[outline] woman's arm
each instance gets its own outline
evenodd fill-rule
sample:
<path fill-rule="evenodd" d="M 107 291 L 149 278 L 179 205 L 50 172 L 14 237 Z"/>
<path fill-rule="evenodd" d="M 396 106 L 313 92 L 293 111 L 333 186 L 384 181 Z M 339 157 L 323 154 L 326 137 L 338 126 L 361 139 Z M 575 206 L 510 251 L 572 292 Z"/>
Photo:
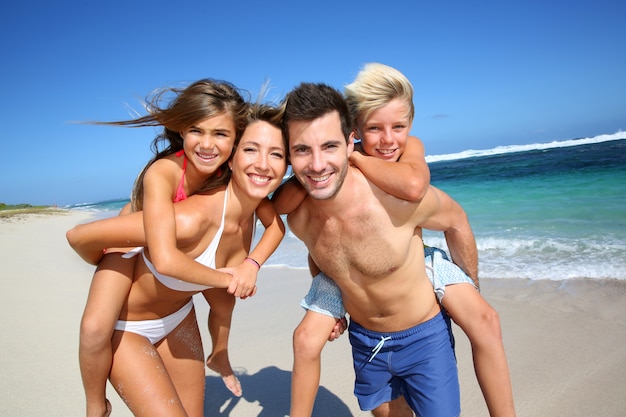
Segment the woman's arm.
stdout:
<path fill-rule="evenodd" d="M 254 294 L 258 271 L 271 255 L 276 250 L 283 238 L 285 233 L 285 228 L 282 220 L 275 210 L 269 199 L 265 198 L 259 205 L 256 210 L 256 214 L 263 225 L 265 229 L 261 238 L 244 262 L 238 266 L 232 269 L 233 278 L 229 287 L 228 292 L 236 296 L 245 298 Z"/>

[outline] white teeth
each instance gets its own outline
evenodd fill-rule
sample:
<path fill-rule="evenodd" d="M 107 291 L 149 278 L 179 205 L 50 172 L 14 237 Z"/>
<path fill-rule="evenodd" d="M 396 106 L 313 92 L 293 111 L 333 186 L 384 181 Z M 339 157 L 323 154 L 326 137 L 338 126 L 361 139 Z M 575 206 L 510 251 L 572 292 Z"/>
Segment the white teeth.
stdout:
<path fill-rule="evenodd" d="M 312 181 L 317 182 L 321 182 L 325 181 L 329 178 L 331 174 L 326 174 L 326 175 L 318 177 L 310 177 Z"/>
<path fill-rule="evenodd" d="M 250 174 L 249 177 L 254 181 L 260 183 L 266 183 L 270 181 L 270 178 L 265 176 L 261 176 Z"/>
<path fill-rule="evenodd" d="M 216 155 L 214 154 L 204 154 L 198 153 L 196 154 L 199 158 L 207 160 L 211 160 L 216 158 Z"/>
<path fill-rule="evenodd" d="M 384 155 L 386 155 L 391 154 L 395 152 L 395 149 L 378 149 L 378 152 Z"/>

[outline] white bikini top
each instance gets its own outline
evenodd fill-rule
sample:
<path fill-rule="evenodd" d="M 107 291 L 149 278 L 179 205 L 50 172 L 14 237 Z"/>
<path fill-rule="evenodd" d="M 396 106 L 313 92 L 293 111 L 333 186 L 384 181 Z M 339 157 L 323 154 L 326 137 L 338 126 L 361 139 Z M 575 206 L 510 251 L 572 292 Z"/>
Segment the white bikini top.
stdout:
<path fill-rule="evenodd" d="M 165 286 L 176 291 L 197 292 L 213 287 L 188 282 L 159 273 L 151 262 L 147 258 L 145 254 L 144 247 L 138 247 L 122 256 L 125 258 L 130 258 L 141 252 L 145 263 L 156 279 Z M 228 197 L 228 190 L 225 190 L 224 204 L 221 223 L 213 239 L 206 249 L 194 260 L 208 267 L 215 269 L 216 267 L 215 262 L 216 254 L 222 234 L 223 235 L 226 208 Z"/>

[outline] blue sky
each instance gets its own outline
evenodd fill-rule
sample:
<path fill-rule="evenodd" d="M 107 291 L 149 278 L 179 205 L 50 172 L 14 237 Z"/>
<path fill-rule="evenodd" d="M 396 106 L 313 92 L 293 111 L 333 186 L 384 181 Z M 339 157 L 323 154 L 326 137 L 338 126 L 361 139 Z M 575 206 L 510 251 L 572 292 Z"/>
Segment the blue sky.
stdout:
<path fill-rule="evenodd" d="M 380 62 L 396 67 L 408 76 L 414 85 L 416 112 L 412 133 L 424 140 L 427 156 L 507 145 L 537 143 L 614 133 L 626 129 L 626 4 L 622 1 L 420 1 L 326 0 L 304 3 L 285 1 L 244 2 L 210 1 L 24 1 L 7 3 L 3 8 L 0 29 L 2 112 L 2 142 L 6 153 L 0 166 L 0 202 L 65 205 L 128 197 L 134 178 L 150 157 L 149 145 L 156 132 L 151 128 L 134 129 L 77 124 L 72 121 L 128 119 L 128 108 L 140 109 L 140 101 L 157 87 L 178 86 L 206 77 L 228 80 L 255 96 L 267 79 L 272 87 L 269 97 L 277 101 L 300 81 L 321 81 L 342 89 L 366 62 Z"/>

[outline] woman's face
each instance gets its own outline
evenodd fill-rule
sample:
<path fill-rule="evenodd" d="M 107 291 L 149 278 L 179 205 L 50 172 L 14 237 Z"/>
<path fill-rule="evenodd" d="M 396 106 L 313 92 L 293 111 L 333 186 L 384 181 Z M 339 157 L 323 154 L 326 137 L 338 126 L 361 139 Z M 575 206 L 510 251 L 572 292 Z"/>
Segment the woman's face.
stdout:
<path fill-rule="evenodd" d="M 215 116 L 207 118 L 179 132 L 183 139 L 183 145 L 184 151 L 189 161 L 198 172 L 204 175 L 210 176 L 215 173 L 222 164 L 227 161 L 232 152 L 236 136 L 235 124 L 233 119 L 228 113 L 222 113 Z"/>
<path fill-rule="evenodd" d="M 264 121 L 255 121 L 247 126 L 229 164 L 231 168 L 233 181 L 250 196 L 261 199 L 266 197 L 280 185 L 285 174 L 287 166 L 285 143 L 280 129 Z"/>
<path fill-rule="evenodd" d="M 397 161 L 404 151 L 410 133 L 411 125 L 408 108 L 402 100 L 398 99 L 393 99 L 385 105 L 372 112 L 366 120 L 359 119 L 357 127 L 357 131 L 362 144 L 363 149 L 368 155 L 389 161 Z"/>

